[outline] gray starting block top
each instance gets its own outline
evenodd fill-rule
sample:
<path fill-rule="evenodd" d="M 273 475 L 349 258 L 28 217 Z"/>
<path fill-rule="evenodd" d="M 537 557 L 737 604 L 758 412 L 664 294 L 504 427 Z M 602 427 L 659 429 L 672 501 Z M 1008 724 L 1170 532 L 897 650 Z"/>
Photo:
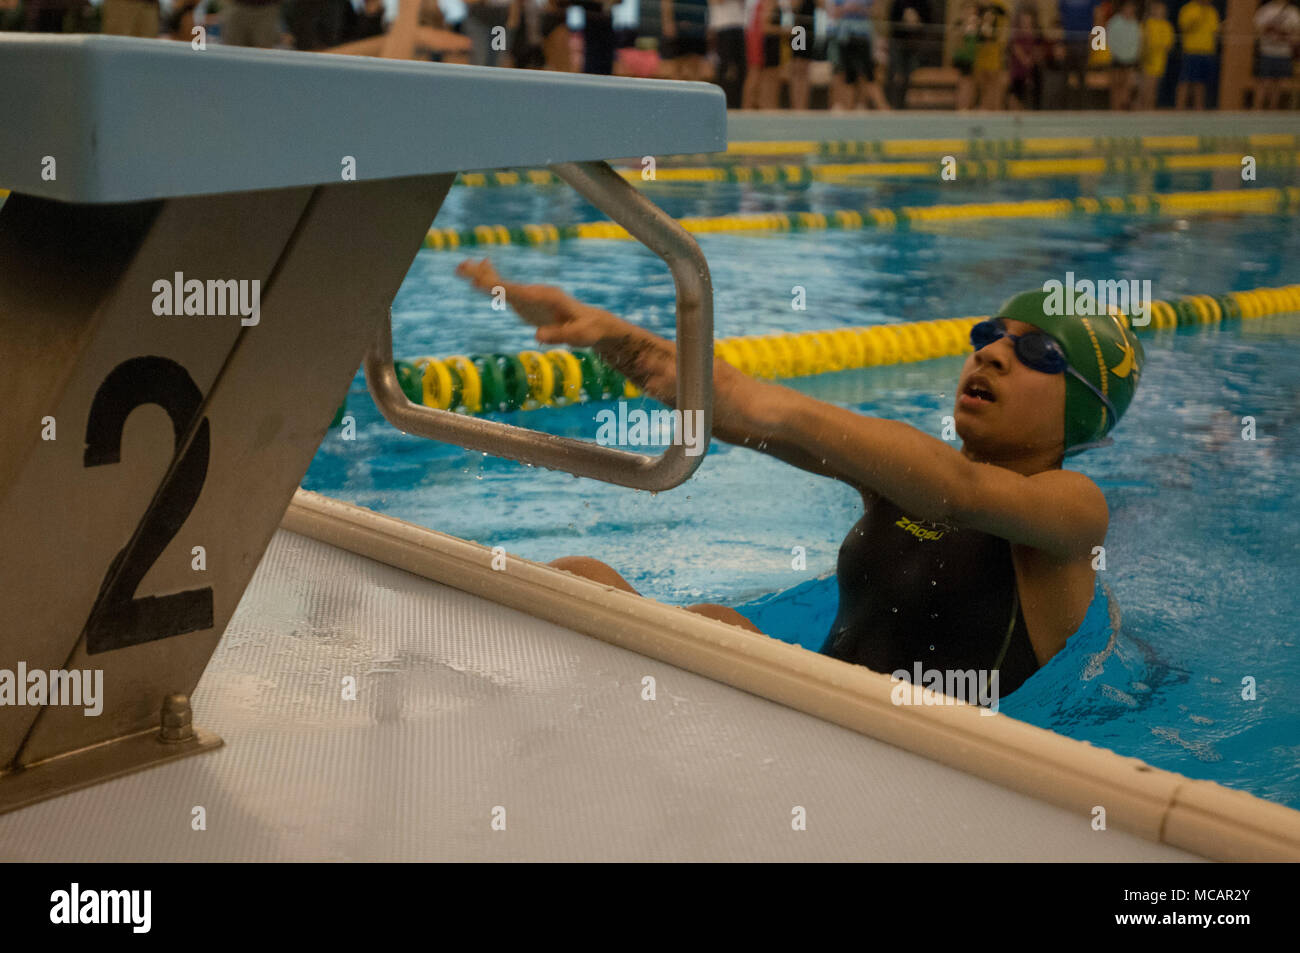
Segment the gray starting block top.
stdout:
<path fill-rule="evenodd" d="M 0 34 L 0 185 L 18 192 L 75 203 L 110 203 L 344 182 L 345 156 L 355 159 L 355 180 L 365 180 L 577 161 L 710 152 L 726 149 L 726 97 L 713 84 L 610 77 L 225 47 L 195 50 L 186 42 L 89 35 L 53 36 Z"/>

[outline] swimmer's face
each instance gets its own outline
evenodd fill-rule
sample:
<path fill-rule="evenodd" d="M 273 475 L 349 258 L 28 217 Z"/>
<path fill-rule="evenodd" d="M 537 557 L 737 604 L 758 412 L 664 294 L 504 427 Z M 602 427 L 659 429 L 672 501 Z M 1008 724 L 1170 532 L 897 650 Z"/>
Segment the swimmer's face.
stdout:
<path fill-rule="evenodd" d="M 957 433 L 968 449 L 981 456 L 998 457 L 1042 450 L 1063 451 L 1064 440 L 1065 375 L 1044 373 L 1028 367 L 1017 358 L 1012 339 L 1003 337 L 968 356 L 959 378 L 954 418 Z M 1033 327 L 1020 321 L 1005 320 L 1001 323 L 1009 334 L 1020 335 L 1036 331 Z"/>

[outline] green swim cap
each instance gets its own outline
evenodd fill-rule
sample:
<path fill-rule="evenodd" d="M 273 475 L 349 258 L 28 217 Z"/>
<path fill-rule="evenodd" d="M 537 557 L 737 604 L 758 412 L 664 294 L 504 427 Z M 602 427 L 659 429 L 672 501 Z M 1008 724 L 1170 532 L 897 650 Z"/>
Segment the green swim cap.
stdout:
<path fill-rule="evenodd" d="M 1109 442 L 1106 437 L 1130 404 L 1139 381 L 1145 352 L 1131 329 L 1127 316 L 1119 313 L 1084 315 L 1077 311 L 1099 311 L 1095 300 L 1081 296 L 1070 306 L 1060 293 L 1035 290 L 1016 295 L 1004 303 L 997 316 L 1030 324 L 1045 332 L 1060 344 L 1072 368 L 1111 402 L 1115 412 L 1114 416 L 1093 391 L 1072 374 L 1066 373 L 1065 424 L 1065 451 L 1067 455 Z M 1073 309 L 1073 314 L 1053 313 Z"/>

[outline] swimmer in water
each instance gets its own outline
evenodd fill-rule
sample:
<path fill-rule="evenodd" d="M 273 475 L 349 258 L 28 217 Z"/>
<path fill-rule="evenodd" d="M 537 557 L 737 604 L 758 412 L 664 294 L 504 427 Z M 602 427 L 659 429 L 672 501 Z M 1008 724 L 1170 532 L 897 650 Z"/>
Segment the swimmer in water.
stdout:
<path fill-rule="evenodd" d="M 1067 308 L 1057 292 L 1030 291 L 1015 296 L 970 332 L 973 346 L 959 376 L 954 416 L 961 449 L 906 424 L 868 416 L 823 402 L 778 384 L 749 377 L 719 357 L 714 364 L 714 437 L 761 451 L 802 469 L 843 481 L 860 491 L 865 512 L 841 546 L 837 566 L 840 607 L 821 653 L 886 673 L 921 669 L 998 671 L 1000 695 L 1008 695 L 1063 648 L 1103 590 L 1096 584 L 1095 555 L 1107 535 L 1109 515 L 1104 494 L 1088 476 L 1061 467 L 1065 456 L 1102 444 L 1132 400 L 1144 360 L 1143 349 L 1121 315 L 1086 316 L 1093 302 L 1082 297 Z M 487 294 L 497 285 L 542 344 L 590 348 L 653 397 L 672 407 L 676 398 L 675 344 L 601 309 L 586 305 L 553 286 L 504 282 L 487 260 L 462 262 L 456 272 Z M 564 557 L 550 565 L 635 593 L 614 569 L 589 557 Z M 689 610 L 759 632 L 740 612 L 718 604 L 700 604 Z"/>

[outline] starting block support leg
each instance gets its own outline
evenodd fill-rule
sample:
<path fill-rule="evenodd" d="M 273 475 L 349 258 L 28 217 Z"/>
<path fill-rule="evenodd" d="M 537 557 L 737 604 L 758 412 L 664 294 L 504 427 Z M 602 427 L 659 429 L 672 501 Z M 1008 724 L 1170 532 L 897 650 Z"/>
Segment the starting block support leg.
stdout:
<path fill-rule="evenodd" d="M 201 730 L 163 741 L 159 728 L 192 693 L 455 177 L 439 174 L 115 205 L 71 205 L 14 194 L 0 210 L 0 403 L 0 528 L 0 783 L 0 812 L 221 743 Z M 180 276 L 201 281 L 259 282 L 261 310 L 254 325 L 237 314 L 156 314 L 156 285 Z M 95 705 L 66 704 L 47 683 L 43 702 L 20 672 L 67 672 L 102 679 Z"/>

